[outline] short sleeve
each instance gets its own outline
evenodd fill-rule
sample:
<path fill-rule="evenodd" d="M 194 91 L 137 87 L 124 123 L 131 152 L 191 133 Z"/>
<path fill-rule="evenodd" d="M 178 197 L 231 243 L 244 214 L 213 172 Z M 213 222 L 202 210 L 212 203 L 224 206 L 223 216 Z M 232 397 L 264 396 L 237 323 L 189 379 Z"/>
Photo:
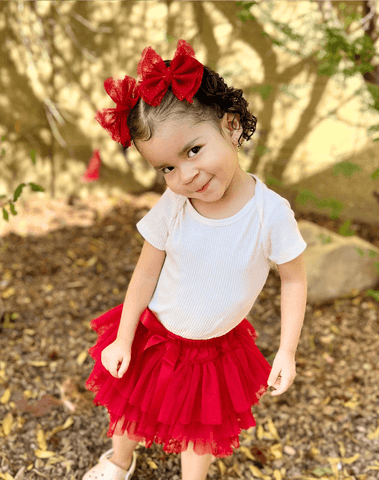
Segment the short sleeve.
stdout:
<path fill-rule="evenodd" d="M 300 232 L 298 226 L 294 213 L 288 200 L 278 195 L 279 199 L 276 203 L 275 207 L 270 210 L 267 218 L 265 218 L 263 226 L 263 247 L 265 256 L 278 265 L 291 261 L 302 253 L 306 249 L 307 245 Z"/>
<path fill-rule="evenodd" d="M 170 227 L 176 208 L 178 197 L 168 188 L 167 188 L 155 205 L 150 210 L 136 225 L 139 232 L 151 245 L 160 250 L 165 250 L 166 243 Z"/>

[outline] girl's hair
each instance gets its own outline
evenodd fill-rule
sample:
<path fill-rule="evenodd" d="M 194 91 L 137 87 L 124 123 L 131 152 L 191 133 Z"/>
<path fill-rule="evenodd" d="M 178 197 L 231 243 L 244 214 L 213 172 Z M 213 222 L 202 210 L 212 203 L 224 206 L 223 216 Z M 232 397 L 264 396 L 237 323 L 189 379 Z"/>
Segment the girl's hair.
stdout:
<path fill-rule="evenodd" d="M 240 136 L 238 143 L 242 145 L 241 136 L 248 141 L 254 133 L 256 128 L 257 118 L 248 110 L 248 102 L 244 99 L 242 90 L 227 86 L 222 77 L 204 64 L 204 71 L 200 87 L 194 96 L 192 104 L 185 100 L 181 101 L 174 95 L 170 85 L 160 105 L 154 107 L 149 105 L 140 98 L 128 115 L 127 123 L 133 142 L 140 140 L 147 141 L 152 138 L 156 130 L 167 121 L 182 121 L 185 116 L 193 121 L 193 125 L 205 122 L 210 124 L 222 134 L 220 118 L 227 112 L 240 114 L 240 121 L 243 131 Z M 166 59 L 164 63 L 168 67 L 171 61 Z M 232 124 L 234 129 L 234 116 Z"/>

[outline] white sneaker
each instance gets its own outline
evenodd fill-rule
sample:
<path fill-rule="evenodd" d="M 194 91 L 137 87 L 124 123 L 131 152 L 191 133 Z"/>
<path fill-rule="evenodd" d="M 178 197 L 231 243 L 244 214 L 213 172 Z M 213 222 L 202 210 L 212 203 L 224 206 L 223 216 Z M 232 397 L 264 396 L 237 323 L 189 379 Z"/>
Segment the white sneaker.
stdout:
<path fill-rule="evenodd" d="M 113 449 L 110 449 L 101 455 L 99 459 L 99 463 L 91 469 L 87 471 L 82 480 L 131 480 L 133 474 L 136 466 L 136 461 L 138 456 L 136 451 L 133 452 L 133 456 L 131 464 L 127 471 L 119 467 L 113 463 L 109 459 L 113 453 Z"/>

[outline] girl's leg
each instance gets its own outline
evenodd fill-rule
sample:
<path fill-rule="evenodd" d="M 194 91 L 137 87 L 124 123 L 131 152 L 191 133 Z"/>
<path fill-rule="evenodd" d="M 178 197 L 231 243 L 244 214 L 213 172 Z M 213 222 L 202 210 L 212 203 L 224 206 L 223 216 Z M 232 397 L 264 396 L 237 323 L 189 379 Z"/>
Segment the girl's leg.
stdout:
<path fill-rule="evenodd" d="M 130 440 L 126 433 L 122 436 L 113 435 L 112 439 L 113 447 L 113 453 L 109 460 L 124 470 L 128 470 L 130 466 L 132 461 L 133 453 L 138 443 L 137 441 Z"/>
<path fill-rule="evenodd" d="M 212 461 L 212 454 L 201 455 L 197 455 L 193 450 L 193 444 L 194 443 L 190 442 L 186 451 L 181 452 L 182 476 L 182 480 L 206 480 L 207 475 L 210 465 Z"/>

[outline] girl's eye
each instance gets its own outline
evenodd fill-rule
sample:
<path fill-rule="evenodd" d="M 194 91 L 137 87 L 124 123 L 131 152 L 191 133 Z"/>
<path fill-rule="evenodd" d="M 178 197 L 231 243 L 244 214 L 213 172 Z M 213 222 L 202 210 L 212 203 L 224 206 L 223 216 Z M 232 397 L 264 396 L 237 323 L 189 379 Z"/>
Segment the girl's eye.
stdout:
<path fill-rule="evenodd" d="M 169 171 L 170 172 L 165 172 L 166 169 L 171 168 L 175 168 L 173 167 L 165 167 L 160 171 L 165 175 L 169 173 L 171 172 Z M 203 147 L 197 146 L 194 147 L 188 151 L 190 152 L 195 149 L 200 149 Z"/>

